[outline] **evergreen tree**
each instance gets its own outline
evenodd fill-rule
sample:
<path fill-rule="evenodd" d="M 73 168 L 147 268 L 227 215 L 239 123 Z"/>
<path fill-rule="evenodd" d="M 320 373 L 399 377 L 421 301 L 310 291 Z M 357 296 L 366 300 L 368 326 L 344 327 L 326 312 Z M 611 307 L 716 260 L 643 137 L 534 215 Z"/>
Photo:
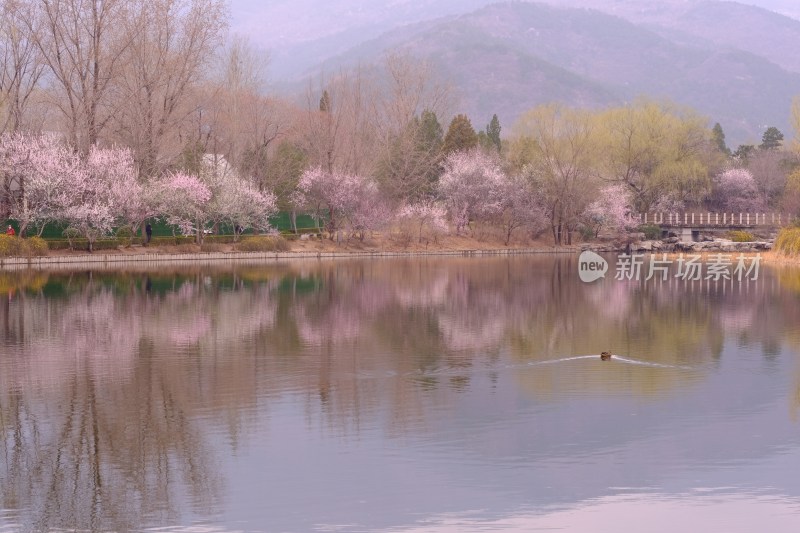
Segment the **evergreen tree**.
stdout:
<path fill-rule="evenodd" d="M 755 145 L 741 145 L 733 152 L 732 156 L 737 159 L 742 161 L 746 161 L 755 148 Z"/>
<path fill-rule="evenodd" d="M 762 137 L 762 144 L 758 147 L 763 150 L 776 149 L 781 147 L 784 139 L 783 133 L 779 131 L 776 127 L 769 127 L 764 133 Z"/>
<path fill-rule="evenodd" d="M 727 147 L 725 137 L 724 131 L 719 123 L 715 123 L 715 124 L 712 130 L 712 137 L 714 144 L 718 147 L 719 151 L 727 156 L 731 156 L 731 150 Z"/>
<path fill-rule="evenodd" d="M 466 115 L 460 114 L 453 118 L 446 133 L 442 150 L 445 155 L 455 152 L 470 150 L 478 145 L 478 136 L 473 127 L 469 119 Z"/>
<path fill-rule="evenodd" d="M 319 108 L 321 112 L 329 112 L 331 109 L 331 105 L 330 96 L 327 90 L 324 90 L 322 95 L 320 99 Z"/>
<path fill-rule="evenodd" d="M 494 114 L 490 122 L 486 127 L 486 135 L 489 141 L 495 148 L 499 153 L 501 150 L 501 137 L 500 139 L 501 128 L 499 120 L 496 114 Z"/>
<path fill-rule="evenodd" d="M 419 135 L 420 149 L 427 152 L 434 153 L 438 152 L 442 146 L 444 134 L 441 124 L 439 122 L 435 112 L 428 109 L 424 110 L 419 119 Z"/>

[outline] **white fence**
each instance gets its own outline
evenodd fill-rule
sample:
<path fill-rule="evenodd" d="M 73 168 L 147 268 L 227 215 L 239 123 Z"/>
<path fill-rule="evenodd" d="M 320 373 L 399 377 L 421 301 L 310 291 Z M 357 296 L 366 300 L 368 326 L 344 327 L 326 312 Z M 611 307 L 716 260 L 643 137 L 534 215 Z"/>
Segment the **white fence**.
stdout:
<path fill-rule="evenodd" d="M 780 226 L 790 221 L 790 217 L 780 213 L 731 213 L 695 212 L 669 213 L 658 212 L 654 213 L 645 213 L 638 215 L 640 224 L 650 224 L 662 226 L 693 227 L 743 227 L 766 226 Z"/>

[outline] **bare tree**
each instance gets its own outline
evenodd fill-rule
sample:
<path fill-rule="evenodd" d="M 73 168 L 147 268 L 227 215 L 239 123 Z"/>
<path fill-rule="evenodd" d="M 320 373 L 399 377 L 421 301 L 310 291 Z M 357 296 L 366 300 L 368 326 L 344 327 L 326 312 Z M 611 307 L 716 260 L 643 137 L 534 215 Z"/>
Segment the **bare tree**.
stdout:
<path fill-rule="evenodd" d="M 451 102 L 451 91 L 449 85 L 438 80 L 431 65 L 401 54 L 390 54 L 385 59 L 382 72 L 377 84 L 380 89 L 374 96 L 374 118 L 379 164 L 377 174 L 384 192 L 390 197 L 396 199 L 418 198 L 430 193 L 434 188 L 432 182 L 441 164 L 441 128 L 437 117 L 447 116 Z"/>
<path fill-rule="evenodd" d="M 28 21 L 30 35 L 37 45 L 52 81 L 52 103 L 59 111 L 65 121 L 65 133 L 70 144 L 83 153 L 88 153 L 89 147 L 96 143 L 116 110 L 111 94 L 113 85 L 118 78 L 128 46 L 136 36 L 129 33 L 124 22 L 133 4 L 128 0 L 28 0 L 28 4 L 34 8 Z"/>
<path fill-rule="evenodd" d="M 9 131 L 14 132 L 25 129 L 26 111 L 44 70 L 39 50 L 31 36 L 27 23 L 32 17 L 32 9 L 30 5 L 18 0 L 7 0 L 0 5 L 0 133 Z"/>
<path fill-rule="evenodd" d="M 128 15 L 125 21 L 125 34 L 131 36 L 125 55 L 124 65 L 118 72 L 119 84 L 113 93 L 119 103 L 114 122 L 114 129 L 118 138 L 133 149 L 143 177 L 148 178 L 157 174 L 181 152 L 179 133 L 190 114 L 196 112 L 197 100 L 194 93 L 212 62 L 215 49 L 221 44 L 227 24 L 226 8 L 223 0 L 139 0 L 128 4 Z"/>
<path fill-rule="evenodd" d="M 265 163 L 274 142 L 289 131 L 291 113 L 288 107 L 265 91 L 266 86 L 264 70 L 268 57 L 242 37 L 233 40 L 222 58 L 218 75 L 213 84 L 213 95 L 211 105 L 216 112 L 215 137 L 216 150 L 226 155 L 227 160 L 244 174 L 253 177 L 263 173 L 262 167 Z"/>
<path fill-rule="evenodd" d="M 310 166 L 319 166 L 330 172 L 337 171 L 361 175 L 371 174 L 375 163 L 375 137 L 373 115 L 373 84 L 365 69 L 358 67 L 350 71 L 343 71 L 328 81 L 320 83 L 320 89 L 316 90 L 310 87 L 306 95 L 306 107 L 301 126 L 304 147 L 309 156 Z"/>

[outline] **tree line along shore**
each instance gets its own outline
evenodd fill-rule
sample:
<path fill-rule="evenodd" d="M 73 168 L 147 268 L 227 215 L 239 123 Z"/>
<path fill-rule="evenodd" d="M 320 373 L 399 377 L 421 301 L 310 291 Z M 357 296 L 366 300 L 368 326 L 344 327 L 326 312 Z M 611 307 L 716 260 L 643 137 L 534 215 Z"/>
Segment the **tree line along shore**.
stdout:
<path fill-rule="evenodd" d="M 0 83 L 0 215 L 19 237 L 45 236 L 51 249 L 85 244 L 88 249 L 147 239 L 147 226 L 166 226 L 173 241 L 189 235 L 197 246 L 213 244 L 209 232 L 229 231 L 234 242 L 243 234 L 274 234 L 279 213 L 289 222 L 281 229 L 296 235 L 306 228 L 338 245 L 364 241 L 379 233 L 407 245 L 437 245 L 448 236 L 513 245 L 547 241 L 554 246 L 641 233 L 640 213 L 689 211 L 744 212 L 780 211 L 789 225 L 800 215 L 800 158 L 797 141 L 768 126 L 759 143 L 727 147 L 723 126 L 689 108 L 643 97 L 629 104 L 600 109 L 581 109 L 558 104 L 543 105 L 525 112 L 505 131 L 495 114 L 479 129 L 456 107 L 455 88 L 430 64 L 399 52 L 387 54 L 380 62 L 320 76 L 295 96 L 279 96 L 266 89 L 264 56 L 245 40 L 228 34 L 228 14 L 223 0 L 115 0 L 94 6 L 73 0 L 21 1 L 2 4 L 0 74 L 14 83 Z M 800 99 L 787 111 L 800 132 Z M 43 243 L 25 245 L 31 253 L 41 253 Z M 53 227 L 60 227 L 61 235 L 45 235 Z"/>

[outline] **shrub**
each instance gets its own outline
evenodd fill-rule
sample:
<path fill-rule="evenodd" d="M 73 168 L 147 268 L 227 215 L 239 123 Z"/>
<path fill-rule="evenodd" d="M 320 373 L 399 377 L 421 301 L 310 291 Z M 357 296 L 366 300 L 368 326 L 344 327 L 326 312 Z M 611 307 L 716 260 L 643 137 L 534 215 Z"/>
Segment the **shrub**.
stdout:
<path fill-rule="evenodd" d="M 784 228 L 779 233 L 775 243 L 775 248 L 777 251 L 786 255 L 800 255 L 800 228 Z"/>
<path fill-rule="evenodd" d="M 236 247 L 238 251 L 253 252 L 257 252 L 288 251 L 290 248 L 289 244 L 282 236 L 256 236 L 243 239 Z"/>
<path fill-rule="evenodd" d="M 746 231 L 740 230 L 733 230 L 728 232 L 728 238 L 734 242 L 752 242 L 756 240 L 752 233 Z"/>
<path fill-rule="evenodd" d="M 637 232 L 644 233 L 646 240 L 656 240 L 661 238 L 661 230 L 660 226 L 653 224 L 644 224 L 637 227 Z"/>
<path fill-rule="evenodd" d="M 47 255 L 48 249 L 47 243 L 42 239 L 38 237 L 33 237 L 28 239 L 24 239 L 14 236 L 0 235 L 0 257 L 19 257 L 42 256 Z"/>
<path fill-rule="evenodd" d="M 118 244 L 127 248 L 131 247 L 134 235 L 132 228 L 128 225 L 123 225 L 116 230 L 115 235 Z"/>
<path fill-rule="evenodd" d="M 28 250 L 28 254 L 31 256 L 47 256 L 49 248 L 48 244 L 45 240 L 38 236 L 34 236 L 25 240 L 25 244 Z"/>
<path fill-rule="evenodd" d="M 24 255 L 23 250 L 23 240 L 18 237 L 0 234 L 0 257 L 16 257 Z"/>

